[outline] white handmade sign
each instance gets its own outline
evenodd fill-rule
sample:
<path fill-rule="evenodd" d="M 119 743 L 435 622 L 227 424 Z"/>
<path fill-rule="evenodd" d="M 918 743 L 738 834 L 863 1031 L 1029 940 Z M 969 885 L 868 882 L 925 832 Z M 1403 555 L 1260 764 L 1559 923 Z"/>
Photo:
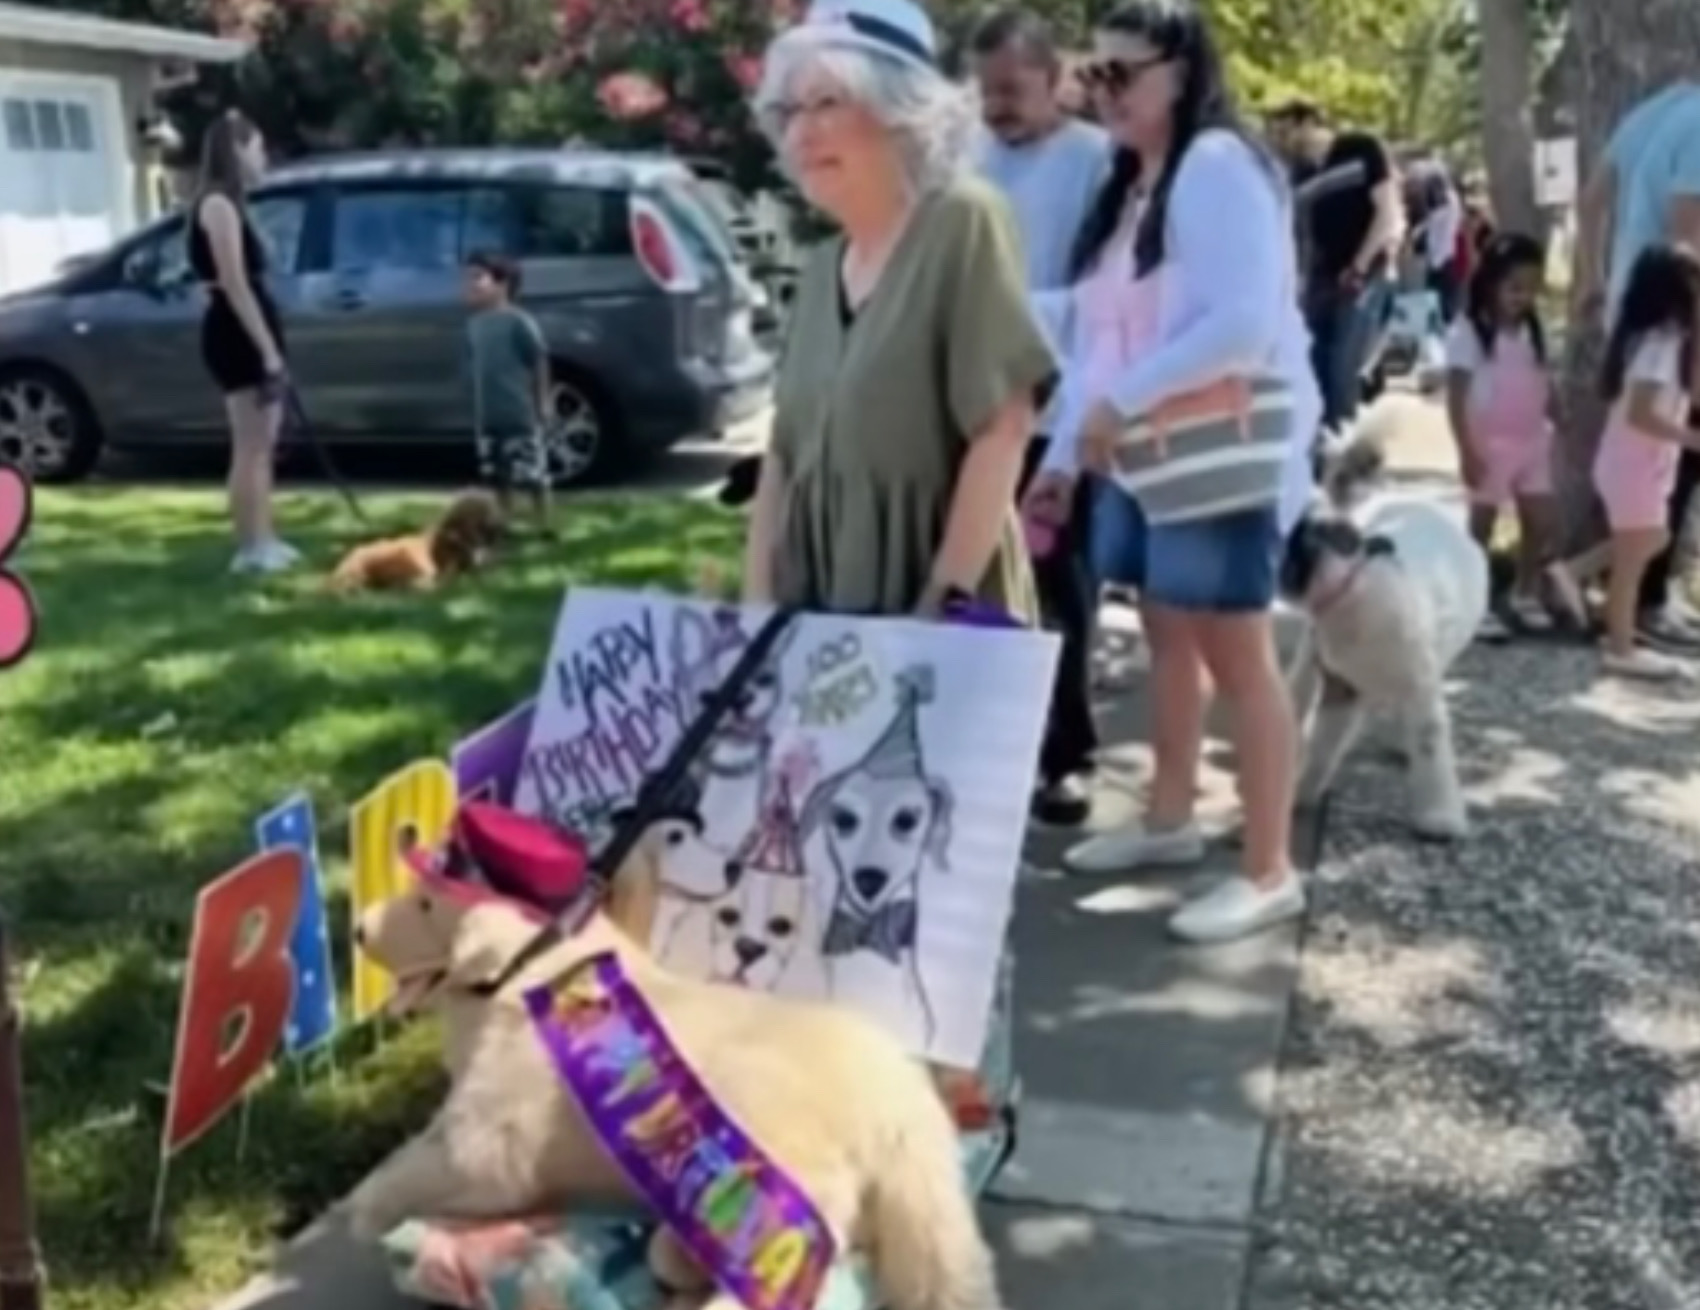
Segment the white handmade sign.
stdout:
<path fill-rule="evenodd" d="M 664 897 L 652 946 L 680 971 L 803 997 L 829 997 L 861 1008 L 923 1056 L 968 1067 L 981 1057 L 1008 920 L 1057 652 L 1056 638 L 1041 633 L 910 621 L 802 615 L 694 763 L 663 855 Z M 574 589 L 558 622 L 515 795 L 516 806 L 598 837 L 668 752 L 759 629 L 764 613 L 657 594 Z"/>

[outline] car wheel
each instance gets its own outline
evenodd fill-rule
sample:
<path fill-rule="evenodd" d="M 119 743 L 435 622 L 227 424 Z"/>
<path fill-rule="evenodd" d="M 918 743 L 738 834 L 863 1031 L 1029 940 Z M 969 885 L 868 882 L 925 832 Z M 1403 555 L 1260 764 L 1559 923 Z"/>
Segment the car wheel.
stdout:
<path fill-rule="evenodd" d="M 44 483 L 69 483 L 85 477 L 98 462 L 102 438 L 89 407 L 73 383 L 54 371 L 29 367 L 0 371 L 0 458 L 22 466 L 35 480 Z"/>
<path fill-rule="evenodd" d="M 545 463 L 552 487 L 563 488 L 584 483 L 602 472 L 612 462 L 615 441 L 612 422 L 606 405 L 583 380 L 557 371 L 551 384 L 548 411 L 545 415 L 544 436 Z"/>

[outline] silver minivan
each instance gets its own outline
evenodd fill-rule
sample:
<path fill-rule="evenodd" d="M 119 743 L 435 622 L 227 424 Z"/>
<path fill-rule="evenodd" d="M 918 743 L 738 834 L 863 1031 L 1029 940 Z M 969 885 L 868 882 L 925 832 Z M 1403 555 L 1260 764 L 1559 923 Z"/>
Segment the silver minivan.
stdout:
<path fill-rule="evenodd" d="M 464 322 L 460 271 L 469 252 L 499 251 L 519 260 L 525 276 L 521 302 L 540 322 L 553 360 L 555 383 L 547 434 L 551 471 L 561 485 L 608 473 L 692 436 L 713 435 L 766 406 L 775 364 L 752 334 L 750 280 L 704 210 L 686 165 L 668 158 L 569 151 L 481 150 L 330 156 L 279 169 L 250 195 L 250 215 L 272 254 L 268 285 L 284 317 L 292 370 L 317 437 L 328 445 L 470 445 L 471 412 L 463 380 Z M 42 481 L 73 481 L 93 469 L 103 449 L 199 445 L 224 440 L 223 405 L 198 356 L 204 296 L 187 269 L 184 217 L 180 213 L 151 225 L 41 287 L 0 300 L 0 456 L 26 462 Z"/>

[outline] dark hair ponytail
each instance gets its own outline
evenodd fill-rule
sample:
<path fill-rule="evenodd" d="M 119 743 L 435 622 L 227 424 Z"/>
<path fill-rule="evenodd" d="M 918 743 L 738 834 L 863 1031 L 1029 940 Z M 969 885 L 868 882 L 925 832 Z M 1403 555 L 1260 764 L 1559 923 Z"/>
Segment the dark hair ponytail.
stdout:
<path fill-rule="evenodd" d="M 1070 280 L 1078 281 L 1089 273 L 1119 225 L 1129 196 L 1140 179 L 1140 159 L 1132 150 L 1116 148 L 1111 168 L 1079 230 L 1070 257 Z"/>
<path fill-rule="evenodd" d="M 1206 18 L 1192 0 L 1124 0 L 1097 25 L 1100 31 L 1145 39 L 1162 59 L 1180 64 L 1182 84 L 1174 106 L 1171 147 L 1160 174 L 1149 184 L 1149 199 L 1135 237 L 1134 276 L 1143 277 L 1162 263 L 1166 252 L 1167 212 L 1174 179 L 1194 139 L 1204 130 L 1225 130 L 1240 138 L 1264 166 L 1272 185 L 1284 191 L 1280 176 L 1266 150 L 1244 128 L 1227 85 L 1222 59 Z M 1111 170 L 1080 230 L 1071 256 L 1071 274 L 1076 280 L 1090 271 L 1119 227 L 1131 192 L 1142 181 L 1142 162 L 1134 151 L 1118 147 Z"/>
<path fill-rule="evenodd" d="M 1633 264 L 1608 343 L 1602 370 L 1602 390 L 1607 401 L 1616 401 L 1625 390 L 1632 355 L 1647 334 L 1670 330 L 1682 340 L 1682 375 L 1685 380 L 1694 372 L 1696 345 L 1694 323 L 1700 308 L 1700 257 L 1683 244 L 1660 242 L 1645 248 Z"/>

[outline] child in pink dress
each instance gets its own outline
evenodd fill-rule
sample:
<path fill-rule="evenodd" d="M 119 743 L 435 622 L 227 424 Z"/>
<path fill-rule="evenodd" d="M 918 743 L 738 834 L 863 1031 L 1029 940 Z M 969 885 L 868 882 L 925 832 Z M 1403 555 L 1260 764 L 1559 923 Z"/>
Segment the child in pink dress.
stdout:
<path fill-rule="evenodd" d="M 1691 394 L 1696 368 L 1696 317 L 1700 310 L 1700 258 L 1684 246 L 1662 244 L 1649 247 L 1634 264 L 1607 350 L 1603 382 L 1611 410 L 1593 467 L 1594 483 L 1604 505 L 1611 533 L 1609 544 L 1551 568 L 1549 575 L 1556 591 L 1577 618 L 1585 617 L 1580 587 L 1589 577 L 1609 568 L 1604 668 L 1623 676 L 1663 679 L 1686 676 L 1685 665 L 1635 644 L 1635 620 L 1640 585 L 1647 566 L 1668 545 L 1667 512 L 1682 446 L 1700 448 L 1700 433 L 1690 427 Z"/>
<path fill-rule="evenodd" d="M 1520 628 L 1542 628 L 1548 624 L 1539 596 L 1542 570 L 1549 561 L 1556 534 L 1551 465 L 1552 445 L 1544 331 L 1535 305 L 1542 287 L 1545 257 L 1539 243 L 1521 234 L 1503 234 L 1490 241 L 1469 283 L 1466 313 L 1455 319 L 1447 340 L 1447 408 L 1470 498 L 1470 530 L 1485 551 L 1490 548 L 1502 511 L 1514 508 L 1519 531 L 1518 568 L 1509 606 Z M 1481 635 L 1496 640 L 1507 635 L 1498 614 L 1489 612 Z"/>

